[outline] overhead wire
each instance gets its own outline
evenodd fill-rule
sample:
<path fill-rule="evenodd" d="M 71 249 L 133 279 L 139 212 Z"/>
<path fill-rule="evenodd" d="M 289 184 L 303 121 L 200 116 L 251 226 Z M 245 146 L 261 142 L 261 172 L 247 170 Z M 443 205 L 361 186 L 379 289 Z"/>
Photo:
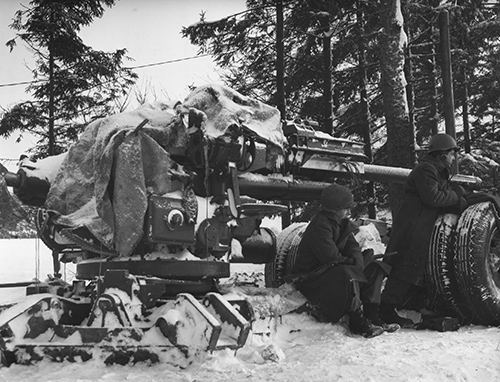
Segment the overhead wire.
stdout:
<path fill-rule="evenodd" d="M 48 80 L 34 80 L 32 81 L 24 81 L 16 82 L 12 83 L 0 84 L 0 87 L 9 87 L 23 85 L 27 85 L 39 82 L 44 82 Z"/>
<path fill-rule="evenodd" d="M 124 67 L 122 68 L 129 70 L 141 69 L 150 67 L 191 60 L 199 58 L 211 56 L 210 54 L 202 54 L 199 55 L 174 59 L 151 63 L 140 65 Z M 257 10 L 267 8 L 274 7 L 274 5 L 265 5 L 257 7 L 251 8 L 244 11 L 239 12 L 229 15 L 213 22 L 225 20 L 235 17 Z M 10 83 L 0 84 L 0 88 L 7 87 L 11 87 L 23 85 L 29 85 L 42 82 L 47 82 L 49 79 L 39 79 L 41 80 L 24 81 L 14 82 Z M 290 8 L 294 5 L 299 2 L 298 0 L 296 1 L 288 2 L 285 6 L 285 8 Z M 337 31 L 337 33 L 352 26 L 348 25 L 347 27 Z M 303 32 L 301 33 L 308 34 L 307 32 Z"/>
<path fill-rule="evenodd" d="M 175 59 L 168 60 L 152 63 L 134 66 L 127 67 L 123 67 L 123 69 L 133 70 L 136 69 L 140 69 L 154 66 L 158 66 L 173 63 L 191 60 L 204 57 L 211 56 L 208 54 L 203 54 L 201 55 L 192 56 Z M 43 82 L 47 82 L 49 79 L 40 79 L 42 80 L 24 81 L 17 82 L 2 84 L 0 84 L 0 88 L 3 87 L 9 87 L 23 85 L 27 85 L 35 83 Z"/>

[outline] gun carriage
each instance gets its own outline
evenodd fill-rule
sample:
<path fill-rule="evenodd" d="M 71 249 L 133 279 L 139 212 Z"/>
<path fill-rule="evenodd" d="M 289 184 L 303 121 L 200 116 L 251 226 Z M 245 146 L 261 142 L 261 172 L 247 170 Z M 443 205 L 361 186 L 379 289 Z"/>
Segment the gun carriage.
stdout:
<path fill-rule="evenodd" d="M 223 348 L 238 349 L 244 345 L 256 319 L 256 309 L 247 299 L 222 293 L 219 281 L 230 276 L 230 265 L 236 262 L 266 263 L 267 285 L 274 288 L 282 284 L 305 226 L 293 224 L 281 232 L 262 226 L 262 219 L 287 213 L 289 207 L 275 202 L 316 200 L 328 182 L 320 180 L 349 176 L 381 182 L 403 182 L 411 170 L 367 164 L 362 144 L 317 131 L 312 124 L 289 121 L 281 123 L 278 110 L 223 87 L 207 86 L 197 89 L 173 109 L 157 107 L 116 115 L 90 124 L 80 139 L 66 153 L 32 163 L 25 160 L 17 173 L 3 173 L 4 181 L 24 204 L 39 206 L 35 221 L 39 237 L 53 252 L 55 278 L 50 282 L 28 286 L 26 300 L 12 306 L 4 306 L 0 314 L 0 346 L 3 364 L 32 362 L 47 357 L 56 360 L 102 358 L 108 363 L 125 363 L 145 360 L 186 365 L 196 355 Z M 496 211 L 489 202 L 470 207 L 461 217 L 443 216 L 436 224 L 431 250 L 434 259 L 429 268 L 431 282 L 448 303 L 472 322 L 497 325 L 500 321 L 499 240 Z M 61 261 L 76 261 L 76 278 L 70 286 L 57 278 Z M 454 181 L 473 188 L 481 183 L 478 178 L 456 174 Z"/>

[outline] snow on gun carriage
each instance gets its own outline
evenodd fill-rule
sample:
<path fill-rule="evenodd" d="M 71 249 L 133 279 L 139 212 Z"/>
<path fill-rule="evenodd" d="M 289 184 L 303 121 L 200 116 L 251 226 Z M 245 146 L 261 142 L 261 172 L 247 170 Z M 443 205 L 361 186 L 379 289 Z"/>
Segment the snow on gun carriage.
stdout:
<path fill-rule="evenodd" d="M 279 234 L 260 226 L 263 218 L 283 213 L 287 207 L 262 201 L 315 200 L 327 183 L 313 180 L 323 176 L 351 176 L 380 181 L 403 181 L 410 170 L 365 164 L 362 144 L 333 137 L 304 124 L 287 123 L 282 127 L 278 110 L 229 89 L 217 86 L 205 86 L 195 90 L 173 110 L 164 106 L 146 107 L 93 122 L 67 153 L 33 163 L 22 163 L 18 174 L 6 173 L 3 178 L 23 203 L 41 207 L 35 216 L 39 237 L 54 253 L 54 275 L 58 274 L 60 261 L 76 261 L 76 279 L 71 286 L 59 280 L 28 287 L 25 300 L 0 310 L 0 347 L 3 364 L 33 362 L 46 357 L 56 360 L 101 358 L 107 363 L 125 363 L 146 360 L 186 365 L 194 356 L 222 348 L 238 349 L 245 344 L 259 309 L 249 299 L 222 294 L 218 280 L 228 277 L 231 261 L 266 263 L 266 282 L 269 287 L 279 287 L 293 261 L 305 224 L 292 224 Z M 445 215 L 436 222 L 431 248 L 430 282 L 450 306 L 472 322 L 494 324 L 500 323 L 499 238 L 496 212 L 490 202 L 472 206 L 459 217 Z M 457 175 L 453 181 L 476 187 L 480 179 Z M 232 253 L 240 246 L 239 258 Z"/>

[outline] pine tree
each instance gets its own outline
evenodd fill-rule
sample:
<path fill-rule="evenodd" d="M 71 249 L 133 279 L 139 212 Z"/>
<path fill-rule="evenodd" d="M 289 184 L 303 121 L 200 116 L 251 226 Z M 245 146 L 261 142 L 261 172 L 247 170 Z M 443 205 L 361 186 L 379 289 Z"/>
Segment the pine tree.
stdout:
<path fill-rule="evenodd" d="M 129 87 L 135 83 L 137 75 L 130 70 L 122 67 L 123 62 L 126 58 L 126 49 L 119 49 L 110 53 L 94 50 L 83 42 L 78 33 L 82 27 L 90 25 L 95 18 L 103 15 L 105 6 L 112 7 L 116 0 L 31 0 L 29 7 L 16 12 L 11 27 L 17 34 L 5 44 L 12 50 L 20 40 L 33 50 L 35 58 L 35 66 L 33 70 L 33 81 L 27 88 L 27 92 L 31 94 L 32 100 L 17 104 L 4 113 L 0 122 L 0 135 L 8 136 L 17 131 L 21 133 L 28 132 L 38 136 L 38 144 L 34 152 L 34 157 L 42 157 L 59 153 L 66 150 L 68 144 L 75 140 L 86 124 L 95 119 L 105 116 L 111 112 L 112 101 L 124 95 Z"/>
<path fill-rule="evenodd" d="M 356 45 L 357 35 L 355 27 L 356 22 L 354 2 L 345 0 L 318 0 L 296 1 L 284 0 L 284 52 L 285 92 L 288 117 L 305 116 L 321 120 L 324 113 L 322 109 L 323 79 L 325 70 L 323 64 L 323 41 L 325 36 L 329 36 L 331 40 L 333 95 L 334 112 L 343 104 L 347 104 L 358 98 L 357 53 L 352 47 Z M 200 53 L 211 54 L 219 66 L 224 69 L 224 80 L 230 86 L 243 93 L 276 105 L 276 52 L 275 48 L 276 30 L 276 9 L 274 1 L 256 0 L 248 0 L 246 11 L 234 16 L 211 22 L 206 21 L 206 15 L 202 14 L 199 23 L 183 28 L 182 34 L 199 47 Z M 372 31 L 381 12 L 373 12 L 377 7 L 378 1 L 363 2 L 366 12 L 367 45 L 369 49 L 368 60 L 373 59 L 376 34 Z M 376 68 L 371 60 L 367 76 L 371 79 Z"/>
<path fill-rule="evenodd" d="M 408 107 L 406 93 L 406 83 L 404 71 L 405 56 L 404 49 L 404 43 L 406 38 L 400 0 L 386 0 L 384 6 L 385 12 L 384 29 L 381 46 L 381 85 L 384 103 L 384 111 L 387 128 L 387 150 L 388 164 L 392 166 L 413 167 L 415 161 L 414 142 L 414 133 L 408 118 Z M 390 200 L 393 213 L 397 210 L 402 190 L 397 185 L 393 185 L 390 190 Z"/>

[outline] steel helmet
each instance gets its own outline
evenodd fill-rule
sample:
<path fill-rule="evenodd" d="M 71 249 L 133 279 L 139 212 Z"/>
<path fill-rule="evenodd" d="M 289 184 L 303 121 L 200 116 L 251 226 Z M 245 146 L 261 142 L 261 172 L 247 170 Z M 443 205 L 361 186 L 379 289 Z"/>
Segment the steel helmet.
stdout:
<path fill-rule="evenodd" d="M 355 205 L 351 191 L 346 187 L 336 184 L 331 184 L 331 185 L 322 190 L 320 200 L 323 210 L 328 211 L 333 211 L 343 209 L 348 209 L 354 207 Z"/>
<path fill-rule="evenodd" d="M 432 136 L 429 145 L 429 153 L 440 151 L 447 151 L 453 149 L 458 150 L 457 144 L 454 138 L 450 135 L 443 133 Z"/>

